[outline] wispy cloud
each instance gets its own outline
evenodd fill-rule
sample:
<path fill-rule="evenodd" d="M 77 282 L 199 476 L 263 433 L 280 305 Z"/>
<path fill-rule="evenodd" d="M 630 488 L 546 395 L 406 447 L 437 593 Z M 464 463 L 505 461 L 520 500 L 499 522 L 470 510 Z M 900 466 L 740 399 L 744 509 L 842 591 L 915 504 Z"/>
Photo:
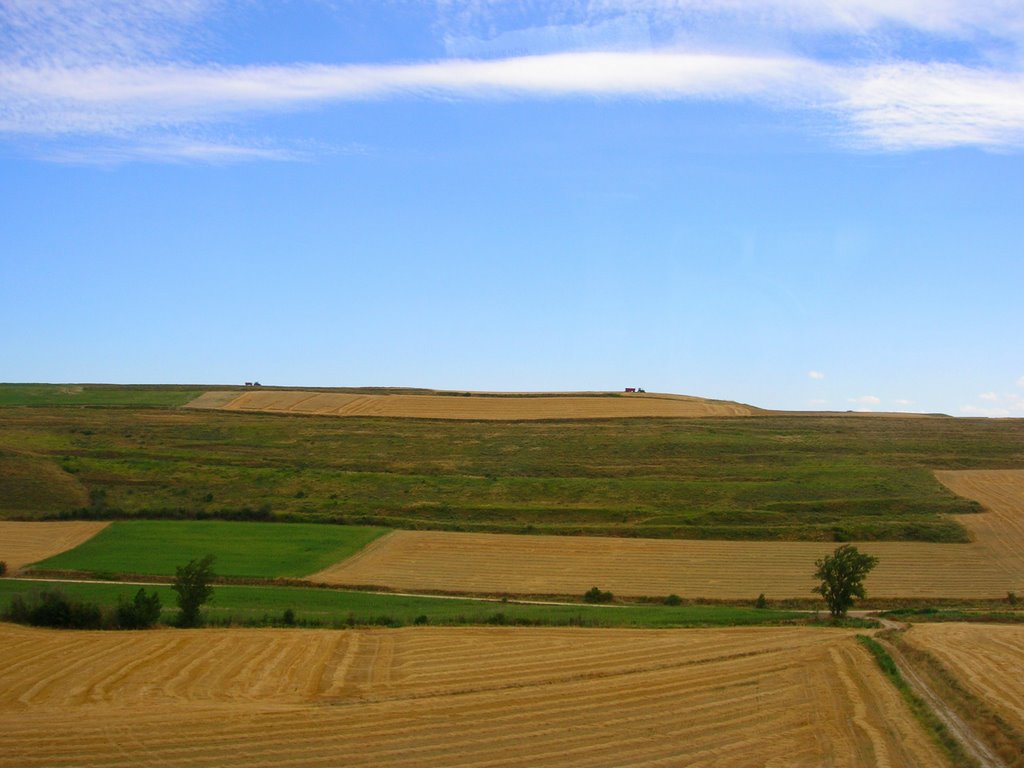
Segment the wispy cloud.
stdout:
<path fill-rule="evenodd" d="M 1024 417 L 1024 396 L 1015 392 L 1009 392 L 1003 393 L 991 391 L 979 394 L 978 399 L 984 402 L 984 405 L 968 404 L 961 407 L 961 412 L 967 415 L 976 416 L 1001 417 Z M 1016 384 L 1022 385 L 1021 379 Z"/>
<path fill-rule="evenodd" d="M 0 135 L 50 138 L 77 136 L 123 144 L 126 155 L 157 157 L 165 146 L 167 157 L 281 159 L 289 153 L 237 140 L 192 146 L 175 135 L 180 129 L 238 125 L 260 114 L 314 109 L 335 103 L 377 99 L 496 99 L 572 98 L 740 101 L 817 116 L 811 122 L 842 142 L 870 149 L 899 150 L 957 146 L 1024 147 L 1024 58 L 1011 56 L 1024 38 L 1024 11 L 1017 2 L 993 2 L 980 7 L 956 0 L 883 2 L 879 0 L 599 0 L 551 5 L 524 26 L 520 4 L 501 0 L 445 1 L 439 5 L 445 18 L 458 20 L 461 58 L 399 64 L 343 65 L 324 63 L 230 66 L 199 61 L 194 40 L 202 40 L 203 20 L 223 5 L 213 0 L 0 0 Z M 773 30 L 839 30 L 866 38 L 894 24 L 926 34 L 984 40 L 973 64 L 930 57 L 913 61 L 886 54 L 884 64 L 873 59 L 868 45 L 849 57 L 823 56 L 806 47 L 765 43 L 765 36 L 725 40 L 719 33 L 740 22 Z M 484 26 L 514 54 L 494 58 L 478 31 Z M 1003 41 L 1001 58 L 989 52 L 993 40 Z"/>
<path fill-rule="evenodd" d="M 871 395 L 864 395 L 857 397 L 849 398 L 849 402 L 852 403 L 867 406 L 877 405 L 881 403 L 881 398 Z"/>
<path fill-rule="evenodd" d="M 815 380 L 824 380 L 826 375 L 822 372 L 814 370 L 810 370 L 807 375 L 810 379 Z"/>

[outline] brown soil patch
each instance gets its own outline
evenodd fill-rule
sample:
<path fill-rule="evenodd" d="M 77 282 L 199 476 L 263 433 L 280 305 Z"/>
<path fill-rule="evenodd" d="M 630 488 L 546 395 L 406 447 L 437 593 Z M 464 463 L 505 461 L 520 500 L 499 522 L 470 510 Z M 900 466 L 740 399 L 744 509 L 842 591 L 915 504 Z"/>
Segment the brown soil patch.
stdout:
<path fill-rule="evenodd" d="M 618 396 L 590 395 L 529 396 L 366 394 L 357 394 L 288 390 L 256 390 L 244 392 L 209 392 L 192 402 L 189 407 L 216 408 L 232 411 L 286 413 L 338 416 L 367 416 L 434 419 L 489 420 L 591 419 L 596 418 L 749 416 L 758 410 L 742 404 L 667 394 L 635 394 Z"/>
<path fill-rule="evenodd" d="M 39 561 L 75 547 L 94 536 L 109 524 L 108 522 L 82 521 L 40 522 L 26 522 L 0 521 L 0 560 L 6 561 L 10 573 L 26 565 Z"/>
<path fill-rule="evenodd" d="M 920 624 L 914 626 L 903 636 L 907 643 L 933 655 L 955 676 L 958 682 L 997 711 L 1013 727 L 1024 734 L 1024 676 L 1020 673 L 1024 664 L 1024 627 L 1016 625 L 951 624 Z"/>
<path fill-rule="evenodd" d="M 309 577 L 314 581 L 355 586 L 381 586 L 402 590 L 431 590 L 475 593 L 580 594 L 595 585 L 622 596 L 661 596 L 674 593 L 690 598 L 752 599 L 762 592 L 771 598 L 811 598 L 813 563 L 837 545 L 812 542 L 760 542 L 630 539 L 482 534 L 395 530 L 355 556 Z M 857 546 L 881 560 L 866 582 L 871 597 L 944 598 L 1004 598 L 1008 590 L 1024 592 L 1024 521 L 1021 505 L 1024 471 L 937 473 L 954 490 L 982 501 L 991 511 L 956 518 L 972 533 L 972 544 L 938 544 L 903 542 L 865 542 Z"/>
<path fill-rule="evenodd" d="M 52 632 L 0 625 L 5 670 L 0 680 L 0 766 L 56 765 L 97 766 L 338 766 L 643 766 L 694 765 L 723 766 L 936 766 L 945 762 L 868 655 L 847 632 L 793 628 L 669 631 L 471 628 L 363 631 L 245 630 L 157 631 L 130 633 Z"/>

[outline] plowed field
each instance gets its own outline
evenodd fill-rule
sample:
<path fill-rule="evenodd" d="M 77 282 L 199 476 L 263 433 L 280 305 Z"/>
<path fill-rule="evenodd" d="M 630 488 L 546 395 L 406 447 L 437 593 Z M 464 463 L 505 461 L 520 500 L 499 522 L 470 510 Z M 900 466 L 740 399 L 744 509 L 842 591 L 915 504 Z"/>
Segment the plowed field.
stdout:
<path fill-rule="evenodd" d="M 624 539 L 589 537 L 521 536 L 397 530 L 375 542 L 354 557 L 311 576 L 311 580 L 337 584 L 386 587 L 404 590 L 441 590 L 472 593 L 579 594 L 595 585 L 623 596 L 656 596 L 674 593 L 690 598 L 749 599 L 763 592 L 771 598 L 811 597 L 813 563 L 836 545 L 807 542 L 760 542 Z M 859 549 L 879 557 L 879 564 L 866 581 L 870 597 L 973 598 L 1004 597 L 1008 591 L 1024 591 L 1024 471 L 939 472 L 939 479 L 955 490 L 982 502 L 990 511 L 956 518 L 973 534 L 972 544 L 940 544 L 897 542 L 866 542 Z"/>
<path fill-rule="evenodd" d="M 905 639 L 911 644 L 931 653 L 965 686 L 999 712 L 1004 719 L 1019 731 L 1024 732 L 1024 676 L 1021 671 L 1024 667 L 1024 627 L 1011 625 L 953 624 L 920 624 L 912 627 L 905 635 Z"/>
<path fill-rule="evenodd" d="M 6 561 L 8 569 L 12 572 L 25 565 L 39 561 L 75 547 L 94 536 L 109 524 L 108 522 L 77 521 L 55 522 L 24 522 L 0 521 L 0 560 Z"/>
<path fill-rule="evenodd" d="M 0 679 L 0 766 L 333 766 L 823 766 L 937 766 L 945 763 L 866 652 L 847 632 L 800 629 L 706 630 L 669 632 L 506 629 L 433 629 L 369 631 L 219 630 L 126 633 L 48 632 L 0 625 L 4 672 Z"/>
<path fill-rule="evenodd" d="M 494 420 L 579 419 L 594 418 L 748 416 L 757 410 L 745 405 L 677 395 L 643 394 L 616 396 L 596 395 L 522 396 L 384 395 L 372 395 L 284 390 L 258 390 L 240 393 L 209 392 L 194 400 L 189 406 L 237 411 L 347 416 L 376 416 L 433 419 Z"/>

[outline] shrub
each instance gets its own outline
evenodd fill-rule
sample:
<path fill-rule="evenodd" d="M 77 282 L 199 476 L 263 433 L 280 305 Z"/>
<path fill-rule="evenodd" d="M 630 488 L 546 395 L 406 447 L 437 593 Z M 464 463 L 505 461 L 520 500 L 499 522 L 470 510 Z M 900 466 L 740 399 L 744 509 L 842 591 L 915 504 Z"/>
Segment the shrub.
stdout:
<path fill-rule="evenodd" d="M 283 612 L 282 619 L 282 623 L 286 626 L 295 626 L 296 620 L 294 609 L 288 608 Z"/>
<path fill-rule="evenodd" d="M 159 620 L 162 606 L 159 596 L 155 591 L 151 594 L 147 594 L 144 588 L 140 588 L 131 602 L 121 599 L 116 612 L 116 622 L 118 627 L 125 629 L 143 629 L 151 627 Z"/>
<path fill-rule="evenodd" d="M 763 609 L 767 608 L 767 601 L 764 593 L 761 593 L 758 597 L 755 602 L 755 608 L 759 609 Z"/>
<path fill-rule="evenodd" d="M 1007 601 L 1009 605 L 1013 606 L 1017 605 L 1019 599 L 1016 593 L 1010 590 L 1007 594 Z M 0 575 L 3 575 L 3 563 L 0 563 Z"/>
<path fill-rule="evenodd" d="M 682 600 L 680 596 L 674 593 L 667 595 L 663 600 L 663 604 L 670 606 L 678 606 L 682 604 Z"/>
<path fill-rule="evenodd" d="M 614 595 L 609 591 L 602 591 L 599 587 L 594 586 L 583 595 L 583 601 L 590 603 L 607 603 L 612 601 Z"/>
<path fill-rule="evenodd" d="M 7 571 L 7 566 L 6 561 L 0 561 L 0 577 L 6 576 Z"/>
<path fill-rule="evenodd" d="M 12 622 L 56 628 L 75 629 L 100 629 L 103 624 L 103 614 L 98 605 L 71 600 L 58 590 L 44 590 L 31 596 L 27 600 L 19 595 L 14 596 L 3 618 Z"/>
<path fill-rule="evenodd" d="M 426 615 L 418 615 L 414 620 L 414 625 L 424 625 L 428 624 L 429 620 Z"/>

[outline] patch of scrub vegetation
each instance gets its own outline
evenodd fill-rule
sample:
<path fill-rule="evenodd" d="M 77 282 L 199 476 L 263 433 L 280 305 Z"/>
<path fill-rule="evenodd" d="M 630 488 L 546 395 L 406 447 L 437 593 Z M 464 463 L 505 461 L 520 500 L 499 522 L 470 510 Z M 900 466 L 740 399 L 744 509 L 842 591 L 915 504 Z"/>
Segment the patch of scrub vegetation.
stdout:
<path fill-rule="evenodd" d="M 978 420 L 840 416 L 769 416 L 711 419 L 645 419 L 509 423 L 264 415 L 160 409 L 0 408 L 0 448 L 29 450 L 84 487 L 89 502 L 79 506 L 0 505 L 0 516 L 97 518 L 265 519 L 448 530 L 716 539 L 965 541 L 964 529 L 943 515 L 978 511 L 978 504 L 959 498 L 935 480 L 932 469 L 1009 468 L 1024 466 L 1024 420 Z"/>
<path fill-rule="evenodd" d="M 218 575 L 241 578 L 303 577 L 350 556 L 384 533 L 387 529 L 355 526 L 326 526 L 310 524 L 262 524 L 253 522 L 132 520 L 114 522 L 94 537 L 75 548 L 38 563 L 34 568 L 45 571 L 76 571 L 97 574 L 144 574 L 174 576 L 177 565 L 210 553 L 216 557 Z"/>
<path fill-rule="evenodd" d="M 313 588 L 216 585 L 212 601 L 202 608 L 207 624 L 327 626 L 488 625 L 530 625 L 652 628 L 755 625 L 807 622 L 806 614 L 781 610 L 757 610 L 745 607 L 697 605 L 670 606 L 641 604 L 615 606 L 537 605 L 464 599 L 383 594 Z M 131 585 L 88 583 L 47 583 L 7 580 L 0 581 L 0 611 L 5 610 L 15 596 L 26 598 L 37 590 L 57 588 L 73 599 L 111 608 L 133 598 L 139 588 Z M 175 597 L 169 585 L 146 588 L 149 592 L 158 594 L 164 608 L 162 622 L 169 624 L 176 618 Z"/>

